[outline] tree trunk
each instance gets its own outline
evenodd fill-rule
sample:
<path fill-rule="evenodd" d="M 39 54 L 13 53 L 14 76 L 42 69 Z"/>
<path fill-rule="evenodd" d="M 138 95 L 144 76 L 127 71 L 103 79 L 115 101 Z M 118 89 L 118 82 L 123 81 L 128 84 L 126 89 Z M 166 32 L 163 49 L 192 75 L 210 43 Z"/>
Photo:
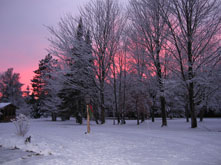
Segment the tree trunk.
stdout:
<path fill-rule="evenodd" d="M 154 108 L 151 108 L 151 114 L 152 122 L 156 121 L 155 120 L 154 115 Z"/>
<path fill-rule="evenodd" d="M 162 123 L 161 127 L 166 126 L 167 126 L 166 114 L 165 105 L 165 97 L 164 96 L 160 96 L 161 107 L 162 115 Z"/>
<path fill-rule="evenodd" d="M 142 124 L 145 120 L 145 115 L 143 111 L 141 114 L 141 122 Z"/>
<path fill-rule="evenodd" d="M 99 124 L 99 114 L 96 109 L 95 107 L 94 112 L 94 116 L 96 124 Z"/>
<path fill-rule="evenodd" d="M 104 98 L 103 96 L 101 101 L 102 101 L 101 105 L 102 103 L 101 108 L 101 124 L 104 124 L 105 122 L 105 115 L 104 102 Z"/>
<path fill-rule="evenodd" d="M 165 105 L 166 103 L 164 95 L 164 86 L 162 80 L 162 75 L 160 63 L 159 58 L 159 53 L 157 56 L 158 65 L 157 63 L 157 70 L 158 80 L 160 91 L 160 95 L 161 111 L 162 119 L 162 123 L 161 127 L 166 126 L 167 126 L 166 112 Z"/>
<path fill-rule="evenodd" d="M 165 105 L 166 103 L 164 93 L 164 84 L 162 78 L 161 64 L 160 61 L 160 52 L 159 39 L 157 39 L 156 42 L 156 51 L 157 49 L 156 58 L 156 62 L 155 66 L 156 65 L 158 80 L 160 92 L 160 99 L 161 107 L 162 119 L 162 123 L 161 127 L 166 126 L 167 126 L 166 112 Z M 159 28 L 158 30 L 159 27 L 157 27 L 157 31 L 159 32 Z"/>
<path fill-rule="evenodd" d="M 63 121 L 67 120 L 66 119 L 64 114 L 62 114 L 61 119 Z"/>
<path fill-rule="evenodd" d="M 190 106 L 191 120 L 191 128 L 196 128 L 197 127 L 197 123 L 195 111 L 194 105 L 193 90 L 193 84 L 192 81 L 189 85 L 189 102 Z"/>
<path fill-rule="evenodd" d="M 117 115 L 118 126 L 120 123 L 120 116 L 119 112 L 115 115 Z"/>
<path fill-rule="evenodd" d="M 185 108 L 185 112 L 186 122 L 189 122 L 189 110 L 188 105 L 189 107 L 188 103 L 186 103 Z"/>
<path fill-rule="evenodd" d="M 115 123 L 116 117 L 115 111 L 113 107 L 113 125 L 117 124 Z"/>
<path fill-rule="evenodd" d="M 188 21 L 187 25 L 188 33 L 188 37 L 189 41 L 188 42 L 188 77 L 190 82 L 189 83 L 189 90 L 188 88 L 189 94 L 189 101 L 191 117 L 191 128 L 195 128 L 197 127 L 197 123 L 195 111 L 194 98 L 194 89 L 193 76 L 194 78 L 193 72 L 193 68 L 192 51 L 192 46 L 191 35 L 190 31 L 191 27 L 190 25 L 191 25 Z"/>
<path fill-rule="evenodd" d="M 204 115 L 206 110 L 207 110 L 207 107 L 205 106 L 204 105 L 200 111 L 200 122 L 204 121 L 203 120 Z"/>
<path fill-rule="evenodd" d="M 70 120 L 70 114 L 68 114 L 67 113 L 66 120 Z"/>
<path fill-rule="evenodd" d="M 124 60 L 124 79 L 123 83 L 124 81 L 123 92 L 123 107 L 122 108 L 124 113 L 126 110 L 126 53 L 127 51 L 125 46 Z M 126 124 L 126 122 L 124 119 L 124 124 Z"/>
<path fill-rule="evenodd" d="M 119 101 L 118 102 L 119 106 L 119 110 L 121 113 L 121 124 L 125 124 L 124 111 L 123 105 L 122 102 L 122 66 L 120 66 L 119 82 Z M 119 61 L 123 60 L 119 58 Z M 122 65 L 122 63 L 119 64 Z"/>
<path fill-rule="evenodd" d="M 80 116 L 78 112 L 76 118 L 76 123 L 82 124 L 82 117 L 81 114 Z"/>
<path fill-rule="evenodd" d="M 153 96 L 153 105 L 151 107 L 151 114 L 152 122 L 155 122 L 155 103 L 156 105 L 155 100 L 155 96 Z"/>
<path fill-rule="evenodd" d="M 137 115 L 137 125 L 139 125 L 139 112 L 137 107 L 138 99 L 136 98 L 135 108 Z"/>
<path fill-rule="evenodd" d="M 83 122 L 83 109 L 82 111 L 83 107 L 81 104 L 81 99 L 79 99 L 78 102 L 78 111 L 76 113 L 76 117 L 75 115 L 76 119 L 76 123 L 82 124 Z"/>
<path fill-rule="evenodd" d="M 114 119 L 114 123 L 113 123 L 115 126 L 115 117 L 117 117 L 118 123 L 119 125 L 120 121 L 118 114 L 118 107 L 117 103 L 118 105 L 117 100 L 117 94 L 116 79 L 116 74 L 115 67 L 115 63 L 113 60 L 113 69 L 114 83 L 114 94 L 115 106 Z"/>
<path fill-rule="evenodd" d="M 105 122 L 105 114 L 104 101 L 104 80 L 101 84 L 101 94 L 100 92 L 101 98 L 101 124 L 104 124 Z"/>
<path fill-rule="evenodd" d="M 57 116 L 55 112 L 54 114 L 52 111 L 52 121 L 56 121 L 57 120 Z"/>

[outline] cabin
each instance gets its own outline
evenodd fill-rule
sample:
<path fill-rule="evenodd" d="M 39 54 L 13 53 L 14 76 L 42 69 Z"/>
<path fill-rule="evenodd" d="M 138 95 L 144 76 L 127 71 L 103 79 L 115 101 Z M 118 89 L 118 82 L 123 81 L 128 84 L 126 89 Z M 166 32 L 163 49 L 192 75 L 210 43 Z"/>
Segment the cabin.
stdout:
<path fill-rule="evenodd" d="M 11 103 L 0 103 L 0 122 L 9 122 L 16 117 L 16 106 L 15 106 Z"/>

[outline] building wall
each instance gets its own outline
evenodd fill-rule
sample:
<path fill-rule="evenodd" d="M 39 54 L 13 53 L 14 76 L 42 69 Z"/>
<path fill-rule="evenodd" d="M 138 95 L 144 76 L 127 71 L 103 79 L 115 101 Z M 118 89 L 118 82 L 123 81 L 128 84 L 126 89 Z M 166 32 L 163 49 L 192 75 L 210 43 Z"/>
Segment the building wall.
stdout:
<path fill-rule="evenodd" d="M 10 122 L 11 120 L 12 119 L 16 117 L 16 107 L 13 105 L 9 105 L 1 109 L 0 110 L 0 111 L 2 114 L 0 118 L 0 122 Z"/>

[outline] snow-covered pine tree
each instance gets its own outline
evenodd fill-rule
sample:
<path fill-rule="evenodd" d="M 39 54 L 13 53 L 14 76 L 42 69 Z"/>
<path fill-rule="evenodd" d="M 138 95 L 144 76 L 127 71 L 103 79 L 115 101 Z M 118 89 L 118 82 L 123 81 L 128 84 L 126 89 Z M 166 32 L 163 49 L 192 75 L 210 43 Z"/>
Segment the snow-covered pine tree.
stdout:
<path fill-rule="evenodd" d="M 44 105 L 44 100 L 48 92 L 45 89 L 46 83 L 45 79 L 47 78 L 50 79 L 51 75 L 49 74 L 51 71 L 50 65 L 49 64 L 51 63 L 52 57 L 49 53 L 44 59 L 40 60 L 39 64 L 39 68 L 38 69 L 34 71 L 35 75 L 33 79 L 31 80 L 32 84 L 32 89 L 34 97 L 33 99 L 34 99 L 32 107 L 33 108 L 32 113 L 32 117 L 37 118 L 38 118 L 46 111 Z"/>
<path fill-rule="evenodd" d="M 65 120 L 69 118 L 72 113 L 76 118 L 76 122 L 82 124 L 83 110 L 83 106 L 81 94 L 81 84 L 82 82 L 79 76 L 80 72 L 79 67 L 81 67 L 81 65 L 83 65 L 79 59 L 80 58 L 81 58 L 83 54 L 84 45 L 83 32 L 84 34 L 83 28 L 83 24 L 82 19 L 80 19 L 78 25 L 76 33 L 73 39 L 72 39 L 74 44 L 72 48 L 71 53 L 67 59 L 66 60 L 67 65 L 67 69 L 65 72 L 62 90 L 61 91 L 59 95 L 62 99 L 63 100 L 60 106 L 62 110 L 62 120 Z"/>
<path fill-rule="evenodd" d="M 0 98 L 0 102 L 9 102 L 15 105 L 16 106 L 20 107 L 23 103 L 24 101 L 22 95 L 21 86 L 22 88 L 23 84 L 21 84 L 19 80 L 20 78 L 20 74 L 18 73 L 13 73 L 13 68 L 9 68 L 8 70 L 1 75 L 0 76 L 0 94 L 1 92 Z"/>
<path fill-rule="evenodd" d="M 90 30 L 87 30 L 85 37 L 85 46 L 86 60 L 87 64 L 85 70 L 86 75 L 87 73 L 87 81 L 86 81 L 88 85 L 86 89 L 86 91 L 91 97 L 91 104 L 93 108 L 94 112 L 94 117 L 97 124 L 98 124 L 99 114 L 97 105 L 98 107 L 99 103 L 99 92 L 96 81 L 97 81 L 96 76 L 96 71 L 95 62 L 94 64 L 95 58 L 93 57 L 93 53 L 92 42 Z"/>
<path fill-rule="evenodd" d="M 68 69 L 66 71 L 64 83 L 63 88 L 60 93 L 60 97 L 62 97 L 63 101 L 61 107 L 63 110 L 63 114 L 66 115 L 74 114 L 77 120 L 76 121 L 81 124 L 85 108 L 84 99 L 85 94 L 90 94 L 94 102 L 96 102 L 97 89 L 95 85 L 95 81 L 94 64 L 92 54 L 92 48 L 90 36 L 90 32 L 88 30 L 85 35 L 85 32 L 82 20 L 80 17 L 74 40 L 74 45 L 72 49 L 72 55 L 67 60 Z"/>
<path fill-rule="evenodd" d="M 49 53 L 45 58 L 45 67 L 47 68 L 42 76 L 42 79 L 44 82 L 43 90 L 45 93 L 44 99 L 42 101 L 43 104 L 42 105 L 46 114 L 48 114 L 52 116 L 52 121 L 56 121 L 56 119 L 60 111 L 59 107 L 61 103 L 61 98 L 59 97 L 59 93 L 61 89 L 60 78 L 61 74 L 60 72 L 61 70 L 59 65 L 58 60 L 54 59 L 53 58 Z"/>

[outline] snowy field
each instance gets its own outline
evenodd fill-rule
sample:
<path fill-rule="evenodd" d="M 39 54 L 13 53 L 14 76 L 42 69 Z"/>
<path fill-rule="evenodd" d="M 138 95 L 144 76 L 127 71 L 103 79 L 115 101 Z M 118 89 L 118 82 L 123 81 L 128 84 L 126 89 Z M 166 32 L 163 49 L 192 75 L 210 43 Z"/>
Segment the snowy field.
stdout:
<path fill-rule="evenodd" d="M 148 121 L 137 126 L 135 121 L 127 121 L 127 125 L 112 125 L 112 121 L 109 120 L 105 125 L 97 125 L 91 121 L 91 134 L 85 134 L 86 129 L 86 125 L 76 125 L 74 120 L 62 122 L 63 121 L 52 122 L 48 119 L 30 120 L 30 130 L 27 136 L 32 135 L 31 144 L 24 144 L 24 139 L 15 135 L 15 126 L 11 123 L 0 123 L 0 164 L 9 165 L 58 165 L 145 165 L 221 165 L 221 119 L 205 119 L 203 123 L 198 123 L 199 127 L 195 129 L 190 129 L 190 123 L 186 123 L 184 119 L 178 119 L 168 120 L 168 127 L 160 128 L 161 120 L 157 119 L 155 123 Z M 20 149 L 10 150 L 16 148 Z"/>

